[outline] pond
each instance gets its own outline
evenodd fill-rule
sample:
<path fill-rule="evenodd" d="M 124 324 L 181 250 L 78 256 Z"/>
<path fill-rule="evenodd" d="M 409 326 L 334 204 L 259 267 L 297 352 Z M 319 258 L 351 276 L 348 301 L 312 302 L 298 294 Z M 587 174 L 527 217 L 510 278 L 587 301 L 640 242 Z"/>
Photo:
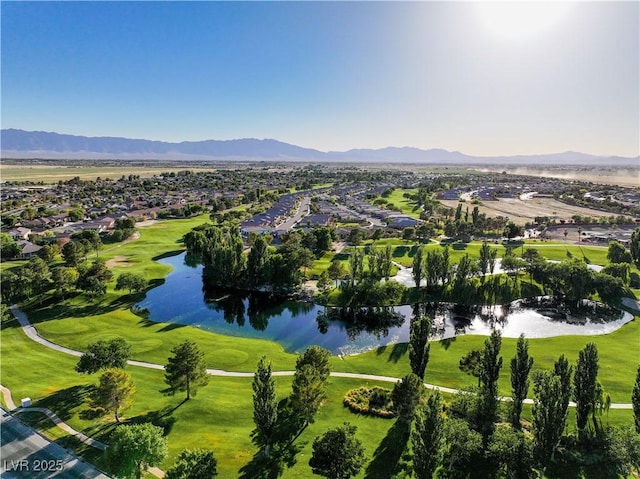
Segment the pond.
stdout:
<path fill-rule="evenodd" d="M 151 321 L 189 325 L 225 335 L 265 339 L 278 342 L 289 352 L 301 352 L 314 343 L 339 355 L 354 354 L 385 345 L 409 341 L 409 319 L 414 313 L 412 306 L 399 306 L 391 308 L 367 308 L 355 310 L 322 307 L 310 302 L 276 300 L 263 293 L 253 293 L 244 296 L 221 291 L 203 291 L 202 266 L 187 266 L 184 253 L 159 260 L 173 268 L 163 284 L 149 291 L 145 299 L 136 306 L 148 310 Z M 487 307 L 458 305 L 450 303 L 427 303 L 419 307 L 434 320 L 433 339 L 445 339 L 461 334 L 489 335 L 493 327 L 500 329 L 504 337 L 517 337 L 523 332 L 529 339 L 565 335 L 592 335 L 612 332 L 633 319 L 632 315 L 598 303 L 584 302 L 577 308 L 569 310 L 546 297 L 529 300 L 520 300 L 508 305 Z"/>

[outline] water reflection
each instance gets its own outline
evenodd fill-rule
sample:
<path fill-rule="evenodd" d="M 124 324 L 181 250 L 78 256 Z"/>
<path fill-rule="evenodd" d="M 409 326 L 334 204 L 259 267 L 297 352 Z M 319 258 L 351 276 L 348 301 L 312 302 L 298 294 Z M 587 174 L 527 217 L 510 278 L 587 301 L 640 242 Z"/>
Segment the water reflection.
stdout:
<path fill-rule="evenodd" d="M 366 307 L 364 308 L 327 308 L 323 311 L 319 311 L 316 318 L 319 332 L 326 335 L 329 331 L 329 328 L 332 322 L 340 322 L 344 327 L 350 341 L 354 341 L 358 336 L 364 332 L 372 335 L 378 339 L 389 337 L 390 330 L 401 327 L 405 321 L 405 316 L 391 307 Z"/>
<path fill-rule="evenodd" d="M 574 334 L 579 335 L 605 334 L 614 331 L 633 318 L 631 315 L 598 303 L 584 301 L 568 305 L 550 298 L 543 298 L 520 300 L 506 305 L 488 306 L 475 306 L 436 302 L 407 306 L 379 308 L 325 308 L 309 302 L 290 301 L 263 293 L 240 294 L 222 290 L 203 289 L 202 266 L 185 263 L 184 254 L 159 260 L 173 267 L 164 284 L 149 291 L 145 299 L 136 306 L 149 309 L 149 318 L 153 321 L 190 325 L 225 335 L 267 339 L 280 343 L 288 351 L 297 352 L 305 350 L 309 345 L 317 344 L 337 354 L 350 354 L 390 344 L 408 342 L 410 318 L 419 314 L 429 316 L 432 320 L 431 339 L 438 340 L 451 338 L 461 334 L 474 334 L 489 335 L 493 328 L 500 329 L 504 337 L 517 337 L 522 333 L 531 338 Z"/>

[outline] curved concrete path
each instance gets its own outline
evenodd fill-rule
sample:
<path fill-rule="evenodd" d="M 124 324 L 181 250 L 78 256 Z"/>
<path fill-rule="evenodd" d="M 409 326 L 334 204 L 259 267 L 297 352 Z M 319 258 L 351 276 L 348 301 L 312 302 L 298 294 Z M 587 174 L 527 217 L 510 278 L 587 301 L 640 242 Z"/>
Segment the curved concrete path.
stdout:
<path fill-rule="evenodd" d="M 9 389 L 0 384 L 0 392 L 10 412 L 17 414 L 27 412 L 38 412 L 47 416 L 56 426 L 82 442 L 100 450 L 105 450 L 108 445 L 89 437 L 83 433 L 76 430 L 60 419 L 54 412 L 47 408 L 37 407 L 20 407 L 16 406 L 13 400 L 11 392 Z M 158 478 L 164 478 L 164 471 L 154 467 L 151 467 L 146 470 Z"/>
<path fill-rule="evenodd" d="M 30 323 L 26 314 L 17 307 L 17 305 L 13 305 L 10 309 L 17 319 L 26 335 L 31 339 L 40 344 L 60 352 L 80 357 L 83 353 L 79 351 L 64 347 L 49 341 L 38 334 L 36 328 Z M 332 371 L 330 376 L 334 377 L 360 379 L 395 383 L 402 379 L 401 378 L 358 373 L 337 372 Z M 207 373 L 213 376 L 236 377 L 250 378 L 254 376 L 254 372 L 238 372 L 215 369 L 207 369 Z M 133 366 L 142 367 L 159 370 L 165 370 L 163 365 L 141 361 L 129 360 L 128 364 Z M 423 384 L 426 388 L 447 393 L 455 394 L 461 392 L 460 390 L 426 383 Z M 632 404 L 628 403 L 612 403 L 609 409 L 632 409 Z M 276 371 L 272 373 L 275 376 L 290 376 L 294 375 L 294 371 Z M 524 404 L 533 404 L 533 399 L 525 399 Z M 506 401 L 511 401 L 510 397 L 503 397 L 499 400 Z M 575 407 L 575 402 L 570 402 L 570 407 Z"/>

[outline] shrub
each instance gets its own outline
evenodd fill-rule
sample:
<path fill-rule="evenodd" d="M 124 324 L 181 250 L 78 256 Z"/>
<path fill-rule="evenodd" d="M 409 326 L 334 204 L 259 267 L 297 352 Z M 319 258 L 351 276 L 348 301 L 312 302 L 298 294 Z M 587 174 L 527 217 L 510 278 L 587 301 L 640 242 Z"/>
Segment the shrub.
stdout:
<path fill-rule="evenodd" d="M 369 415 L 385 418 L 391 418 L 395 416 L 391 409 L 391 390 L 378 387 L 366 388 L 368 387 L 360 387 L 348 391 L 345 396 L 343 402 L 344 406 L 349 408 L 354 413 Z"/>

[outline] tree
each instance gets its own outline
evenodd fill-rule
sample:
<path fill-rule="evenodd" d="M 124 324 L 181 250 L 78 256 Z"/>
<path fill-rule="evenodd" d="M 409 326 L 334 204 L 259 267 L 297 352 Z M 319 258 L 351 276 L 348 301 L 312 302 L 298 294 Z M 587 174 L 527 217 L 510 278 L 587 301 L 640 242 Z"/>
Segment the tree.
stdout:
<path fill-rule="evenodd" d="M 267 275 L 267 267 L 269 260 L 269 254 L 268 243 L 264 235 L 259 235 L 255 237 L 254 243 L 248 255 L 247 264 L 247 281 L 249 286 L 260 286 L 268 280 Z"/>
<path fill-rule="evenodd" d="M 80 373 L 92 374 L 102 369 L 125 368 L 127 363 L 131 356 L 131 346 L 122 338 L 116 338 L 108 341 L 102 340 L 88 345 L 87 352 L 83 353 L 74 369 Z"/>
<path fill-rule="evenodd" d="M 415 475 L 419 479 L 431 479 L 441 460 L 441 446 L 444 430 L 444 419 L 442 415 L 442 398 L 438 390 L 430 395 L 426 403 L 418 406 L 415 417 L 415 429 L 411 436 L 413 451 L 413 463 Z"/>
<path fill-rule="evenodd" d="M 85 246 L 79 241 L 70 241 L 62 247 L 61 253 L 65 261 L 68 266 L 76 267 L 84 258 L 87 252 Z"/>
<path fill-rule="evenodd" d="M 470 473 L 469 468 L 473 458 L 481 453 L 482 449 L 482 436 L 478 433 L 470 429 L 466 421 L 457 419 L 447 419 L 444 423 L 444 439 L 442 444 L 443 462 L 446 467 L 450 477 L 468 477 Z"/>
<path fill-rule="evenodd" d="M 113 410 L 116 422 L 120 423 L 119 411 L 128 407 L 131 401 L 131 397 L 135 391 L 135 386 L 129 374 L 125 370 L 114 368 L 105 371 L 100 377 L 99 383 L 92 395 L 92 404 L 93 408 Z"/>
<path fill-rule="evenodd" d="M 636 378 L 632 393 L 632 403 L 634 415 L 634 421 L 636 430 L 640 435 L 640 364 L 637 371 Z"/>
<path fill-rule="evenodd" d="M 0 256 L 5 260 L 14 258 L 20 255 L 21 249 L 13 238 L 9 235 L 5 233 L 0 233 Z"/>
<path fill-rule="evenodd" d="M 166 479 L 214 479 L 217 475 L 217 462 L 213 452 L 209 450 L 197 449 L 193 450 L 189 449 L 184 449 L 179 454 L 174 465 L 167 470 L 164 477 Z"/>
<path fill-rule="evenodd" d="M 516 356 L 512 359 L 510 364 L 513 406 L 513 418 L 512 416 L 513 425 L 518 428 L 520 427 L 520 417 L 522 410 L 523 402 L 528 393 L 529 387 L 529 374 L 534 362 L 533 358 L 529 356 L 528 349 L 528 341 L 524 339 L 524 334 L 520 334 L 517 344 Z"/>
<path fill-rule="evenodd" d="M 363 277 L 364 265 L 364 250 L 362 249 L 354 248 L 349 256 L 349 264 L 352 284 L 357 283 Z"/>
<path fill-rule="evenodd" d="M 416 235 L 416 231 L 414 227 L 405 227 L 403 230 L 402 235 L 402 239 L 405 241 L 410 241 L 414 240 Z"/>
<path fill-rule="evenodd" d="M 640 226 L 632 233 L 629 244 L 630 253 L 634 262 L 636 267 L 640 268 Z"/>
<path fill-rule="evenodd" d="M 313 345 L 308 347 L 302 355 L 298 356 L 296 363 L 296 370 L 300 370 L 303 366 L 308 364 L 314 367 L 318 373 L 321 380 L 326 381 L 330 375 L 331 368 L 330 363 L 331 352 L 319 346 Z"/>
<path fill-rule="evenodd" d="M 86 292 L 91 295 L 102 295 L 106 293 L 106 283 L 112 280 L 113 276 L 112 272 L 107 268 L 105 262 L 102 260 L 94 260 L 89 267 L 80 268 L 77 284 L 78 289 Z"/>
<path fill-rule="evenodd" d="M 20 268 L 20 275 L 27 279 L 30 283 L 32 291 L 37 295 L 40 295 L 48 289 L 50 284 L 51 273 L 48 266 L 45 261 L 38 257 L 35 257 L 30 260 Z"/>
<path fill-rule="evenodd" d="M 119 275 L 116 282 L 115 290 L 128 289 L 130 294 L 142 291 L 148 286 L 148 282 L 143 275 L 135 273 L 126 272 Z"/>
<path fill-rule="evenodd" d="M 497 427 L 491 438 L 488 447 L 487 455 L 497 466 L 504 475 L 503 477 L 515 479 L 527 479 L 532 478 L 534 474 L 533 468 L 533 443 L 529 436 L 524 433 L 508 427 Z"/>
<path fill-rule="evenodd" d="M 410 324 L 409 353 L 409 358 L 412 372 L 422 380 L 424 380 L 426 370 L 429 359 L 430 351 L 430 345 L 428 341 L 431 329 L 431 319 L 427 316 L 418 316 L 413 318 Z"/>
<path fill-rule="evenodd" d="M 168 358 L 168 362 L 165 368 L 165 381 L 169 386 L 167 393 L 172 395 L 179 391 L 186 391 L 187 395 L 186 399 L 189 400 L 193 394 L 195 396 L 198 388 L 208 385 L 209 377 L 206 370 L 206 365 L 204 359 L 204 354 L 195 343 L 187 340 L 182 343 L 171 350 L 173 356 Z"/>
<path fill-rule="evenodd" d="M 550 462 L 554 460 L 554 455 L 565 427 L 568 409 L 563 400 L 563 387 L 560 376 L 548 371 L 534 375 L 534 404 L 532 410 L 532 415 L 534 447 L 534 457 L 542 472 Z"/>
<path fill-rule="evenodd" d="M 497 418 L 498 402 L 498 382 L 501 366 L 502 368 L 502 357 L 499 356 L 501 345 L 501 333 L 497 330 L 493 330 L 490 337 L 484 342 L 484 350 L 481 357 L 481 363 L 479 380 L 480 384 L 479 395 L 479 420 L 483 436 L 487 438 L 493 430 Z"/>
<path fill-rule="evenodd" d="M 326 398 L 325 383 L 322 379 L 319 371 L 312 364 L 303 364 L 300 368 L 296 368 L 292 385 L 291 403 L 295 412 L 304 419 L 306 428 L 313 420 L 313 417 L 320 407 L 322 403 Z"/>
<path fill-rule="evenodd" d="M 118 477 L 126 479 L 133 478 L 140 479 L 148 467 L 158 465 L 167 455 L 167 440 L 163 435 L 163 429 L 148 423 L 132 425 L 122 425 L 117 427 L 111 435 L 108 447 L 105 452 L 106 462 Z"/>
<path fill-rule="evenodd" d="M 400 423 L 404 424 L 410 429 L 414 414 L 415 409 L 419 402 L 424 388 L 423 383 L 417 375 L 410 373 L 395 384 L 392 393 L 393 410 L 396 414 Z"/>
<path fill-rule="evenodd" d="M 309 463 L 314 474 L 320 475 L 329 479 L 348 479 L 358 474 L 365 462 L 364 448 L 361 441 L 355 436 L 357 428 L 345 422 L 342 426 L 330 430 L 321 436 L 315 438 L 312 447 L 313 451 Z"/>
<path fill-rule="evenodd" d="M 623 244 L 617 241 L 611 241 L 608 248 L 607 259 L 612 263 L 632 263 L 633 259 L 632 255 L 629 250 L 626 249 Z"/>
<path fill-rule="evenodd" d="M 342 263 L 337 260 L 332 261 L 327 270 L 330 278 L 335 281 L 336 287 L 338 286 L 338 281 L 344 277 L 345 271 Z"/>
<path fill-rule="evenodd" d="M 597 397 L 597 374 L 599 369 L 597 349 L 595 343 L 589 343 L 579 352 L 574 379 L 574 397 L 576 404 L 576 421 L 579 432 L 583 433 L 587 423 L 590 414 L 595 412 Z"/>
<path fill-rule="evenodd" d="M 318 278 L 316 286 L 320 292 L 326 292 L 331 286 L 331 280 L 327 271 L 322 271 Z"/>
<path fill-rule="evenodd" d="M 79 276 L 78 272 L 75 268 L 62 266 L 51 269 L 51 275 L 52 281 L 55 288 L 56 294 L 64 298 L 75 286 Z"/>
<path fill-rule="evenodd" d="M 423 269 L 424 265 L 423 252 L 423 248 L 418 247 L 413 258 L 412 269 L 412 275 L 416 288 L 419 289 L 421 281 L 423 277 Z"/>
<path fill-rule="evenodd" d="M 266 357 L 263 355 L 258 364 L 256 373 L 253 380 L 253 404 L 254 406 L 253 419 L 256 426 L 252 433 L 253 440 L 263 451 L 266 457 L 270 457 L 270 449 L 272 437 L 274 431 L 277 423 L 278 413 L 278 403 L 276 395 L 276 389 L 275 380 L 272 376 L 271 368 L 271 364 L 266 362 Z"/>
<path fill-rule="evenodd" d="M 573 368 L 569 363 L 564 354 L 562 354 L 554 364 L 554 375 L 559 377 L 562 388 L 561 398 L 560 399 L 563 410 L 568 411 L 569 402 L 573 394 L 572 380 Z"/>

